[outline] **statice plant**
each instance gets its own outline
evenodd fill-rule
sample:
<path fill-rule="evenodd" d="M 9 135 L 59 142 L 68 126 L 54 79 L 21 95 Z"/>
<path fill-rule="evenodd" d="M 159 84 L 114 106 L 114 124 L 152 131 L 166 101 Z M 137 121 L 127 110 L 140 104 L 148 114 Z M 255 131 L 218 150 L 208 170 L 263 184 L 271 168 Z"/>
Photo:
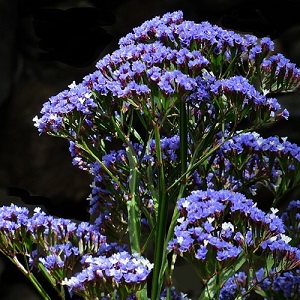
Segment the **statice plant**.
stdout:
<path fill-rule="evenodd" d="M 282 108 L 275 96 L 280 93 L 297 91 L 300 81 L 300 70 L 281 54 L 273 54 L 274 44 L 268 37 L 258 39 L 252 35 L 235 33 L 205 22 L 184 21 L 182 12 L 178 11 L 145 22 L 119 41 L 119 49 L 99 60 L 94 72 L 47 101 L 34 121 L 38 131 L 68 140 L 73 164 L 91 175 L 91 193 L 88 199 L 89 203 L 90 223 L 78 222 L 52 217 L 37 209 L 32 216 L 25 208 L 13 206 L 0 209 L 0 251 L 10 258 L 33 283 L 45 300 L 50 298 L 38 278 L 43 275 L 61 298 L 86 299 L 189 299 L 185 292 L 177 290 L 174 279 L 178 256 L 183 257 L 195 270 L 199 277 L 200 294 L 194 299 L 245 299 L 254 292 L 269 300 L 284 289 L 277 288 L 283 277 L 299 282 L 298 267 L 300 263 L 299 238 L 299 213 L 291 218 L 279 215 L 276 208 L 283 197 L 300 183 L 300 148 L 285 138 L 275 137 L 264 138 L 256 132 L 265 125 L 288 118 L 288 111 Z M 274 200 L 270 211 L 264 211 L 252 200 L 259 186 L 264 186 L 272 192 Z M 295 206 L 294 201 L 285 214 L 292 214 Z"/>

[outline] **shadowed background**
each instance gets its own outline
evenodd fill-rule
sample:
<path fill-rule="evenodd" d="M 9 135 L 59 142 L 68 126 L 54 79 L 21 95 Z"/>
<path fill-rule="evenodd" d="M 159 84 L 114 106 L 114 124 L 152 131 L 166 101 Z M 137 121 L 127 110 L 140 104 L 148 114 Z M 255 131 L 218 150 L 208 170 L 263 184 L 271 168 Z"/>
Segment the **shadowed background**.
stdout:
<path fill-rule="evenodd" d="M 111 52 L 117 48 L 118 39 L 146 20 L 166 12 L 181 9 L 184 13 L 184 18 L 198 22 L 206 21 L 244 33 L 253 33 L 259 37 L 270 36 L 276 44 L 276 51 L 280 52 L 300 67 L 300 30 L 299 1 L 295 0 L 278 1 L 216 0 L 193 1 L 189 0 L 87 0 L 83 1 L 27 0 L 0 0 L 0 188 L 0 204 L 25 204 L 31 207 L 42 205 L 48 212 L 57 216 L 82 220 L 87 220 L 86 206 L 92 180 L 88 174 L 72 166 L 67 141 L 44 135 L 40 136 L 32 121 L 33 117 L 38 114 L 44 102 L 64 89 L 73 81 L 80 82 L 83 76 L 95 70 L 95 63 L 104 55 Z M 290 120 L 266 128 L 262 131 L 263 135 L 277 134 L 281 136 L 288 136 L 290 141 L 300 144 L 299 118 L 300 114 L 300 94 L 279 95 L 280 103 L 290 111 Z M 22 275 L 18 276 L 4 259 L 0 266 L 0 291 L 1 299 L 19 299 L 20 293 L 19 287 L 25 285 Z M 22 299 L 41 299 L 25 288 Z M 296 200 L 299 194 L 296 190 L 287 197 Z M 261 200 L 259 205 L 268 207 L 268 197 L 264 197 L 264 204 Z M 180 275 L 177 286 L 181 285 Z"/>

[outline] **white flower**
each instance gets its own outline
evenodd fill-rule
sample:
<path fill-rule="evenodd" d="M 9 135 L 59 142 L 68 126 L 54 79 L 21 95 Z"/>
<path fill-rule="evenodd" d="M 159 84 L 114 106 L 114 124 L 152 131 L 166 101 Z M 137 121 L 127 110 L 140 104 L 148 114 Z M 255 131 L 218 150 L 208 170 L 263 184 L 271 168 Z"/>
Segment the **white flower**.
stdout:
<path fill-rule="evenodd" d="M 41 207 L 35 207 L 34 210 L 35 213 L 40 213 L 41 211 Z"/>
<path fill-rule="evenodd" d="M 230 230 L 234 231 L 234 227 L 232 223 L 228 222 L 224 222 L 223 224 L 222 222 L 222 228 L 223 230 L 232 229 Z"/>
<path fill-rule="evenodd" d="M 276 208 L 271 207 L 270 209 L 271 213 L 270 214 L 270 218 L 273 219 L 276 217 L 276 214 L 279 210 Z"/>
<path fill-rule="evenodd" d="M 288 243 L 293 239 L 288 236 L 283 234 L 282 234 L 280 234 L 281 239 L 286 243 L 288 244 Z"/>
<path fill-rule="evenodd" d="M 74 80 L 70 85 L 67 86 L 71 89 L 76 87 L 77 86 L 75 82 Z"/>
<path fill-rule="evenodd" d="M 182 218 L 178 218 L 177 221 L 177 222 L 181 224 L 184 220 L 184 217 L 180 217 Z"/>
<path fill-rule="evenodd" d="M 275 214 L 274 215 L 279 211 L 277 208 L 271 207 L 270 210 L 271 210 L 271 214 Z"/>
<path fill-rule="evenodd" d="M 189 206 L 190 202 L 187 200 L 185 200 L 182 204 L 182 205 L 183 208 L 187 208 Z"/>
<path fill-rule="evenodd" d="M 208 217 L 207 220 L 210 224 L 216 219 L 213 217 Z"/>
<path fill-rule="evenodd" d="M 177 238 L 177 241 L 180 246 L 183 241 L 184 240 L 182 236 L 181 236 Z"/>

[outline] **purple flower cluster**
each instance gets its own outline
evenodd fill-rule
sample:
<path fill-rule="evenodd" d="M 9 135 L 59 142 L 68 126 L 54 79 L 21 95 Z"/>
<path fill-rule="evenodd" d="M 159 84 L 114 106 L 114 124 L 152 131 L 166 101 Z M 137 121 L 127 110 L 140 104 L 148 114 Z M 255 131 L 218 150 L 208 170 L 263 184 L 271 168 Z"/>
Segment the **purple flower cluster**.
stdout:
<path fill-rule="evenodd" d="M 255 274 L 250 283 L 250 287 L 246 287 L 249 283 L 249 279 L 247 275 L 243 272 L 236 273 L 236 274 L 227 280 L 221 289 L 220 299 L 225 300 L 235 299 L 239 297 L 247 298 L 251 296 L 249 293 L 247 295 L 243 295 L 249 288 L 257 292 L 266 299 L 298 299 L 300 291 L 300 271 L 298 267 L 293 270 L 284 272 L 277 272 L 273 269 L 268 271 L 264 268 L 260 268 Z"/>
<path fill-rule="evenodd" d="M 284 223 L 286 231 L 291 239 L 292 239 L 290 243 L 292 245 L 299 248 L 300 250 L 300 202 L 299 200 L 295 200 L 290 202 L 288 206 L 282 214 L 281 217 Z"/>
<path fill-rule="evenodd" d="M 101 282 L 106 287 L 109 280 L 111 288 L 110 292 L 121 289 L 136 291 L 144 284 L 153 266 L 148 260 L 135 254 L 128 254 L 126 246 L 121 246 L 116 243 L 107 243 L 105 236 L 101 235 L 95 226 L 86 222 L 76 223 L 66 219 L 52 217 L 47 215 L 39 209 L 35 210 L 32 216 L 27 208 L 18 207 L 12 204 L 11 206 L 4 206 L 0 208 L 0 250 L 11 258 L 18 254 L 30 254 L 29 261 L 29 266 L 39 269 L 43 269 L 42 275 L 46 270 L 55 282 L 55 285 L 60 285 L 64 279 L 71 293 L 81 292 L 79 285 L 92 285 Z M 74 271 L 80 267 L 80 262 L 82 266 L 82 271 L 74 275 Z M 65 278 L 75 275 L 69 279 Z M 103 291 L 107 291 L 103 286 Z"/>
<path fill-rule="evenodd" d="M 254 120 L 260 125 L 282 118 L 288 119 L 288 112 L 281 109 L 277 99 L 269 97 L 274 92 L 296 90 L 300 81 L 300 70 L 280 54 L 270 55 L 275 46 L 269 38 L 258 39 L 251 35 L 240 35 L 205 22 L 199 24 L 183 20 L 182 12 L 178 11 L 145 22 L 119 41 L 119 49 L 105 56 L 97 63 L 95 72 L 84 77 L 82 83 L 70 85 L 68 89 L 49 99 L 42 108 L 40 117 L 35 117 L 34 122 L 40 133 L 47 133 L 68 139 L 74 165 L 89 172 L 94 178 L 91 186 L 90 213 L 96 219 L 94 225 L 51 217 L 38 210 L 30 217 L 28 210 L 13 206 L 0 209 L 0 243 L 6 254 L 13 255 L 18 252 L 34 251 L 30 262 L 32 266 L 42 266 L 51 274 L 57 274 L 57 282 L 65 276 L 63 283 L 73 292 L 88 299 L 124 299 L 135 298 L 135 292 L 143 287 L 153 266 L 146 258 L 130 253 L 121 246 L 107 242 L 104 234 L 113 233 L 114 240 L 122 240 L 128 233 L 128 201 L 134 194 L 138 212 L 147 216 L 149 221 L 159 204 L 157 195 L 162 191 L 161 164 L 163 159 L 164 187 L 171 198 L 177 191 L 183 167 L 189 168 L 194 159 L 193 150 L 210 155 L 206 162 L 191 167 L 193 174 L 187 174 L 186 192 L 193 190 L 190 196 L 180 199 L 177 204 L 180 215 L 168 248 L 182 255 L 195 266 L 204 283 L 236 263 L 238 258 L 248 253 L 261 255 L 260 260 L 273 259 L 276 272 L 281 268 L 292 268 L 300 264 L 299 250 L 287 242 L 284 222 L 273 213 L 265 213 L 238 191 L 253 192 L 258 181 L 267 186 L 279 197 L 299 183 L 300 177 L 300 147 L 275 137 L 264 139 L 255 133 L 238 133 L 225 143 L 224 130 L 234 128 L 244 119 Z M 221 291 L 221 299 L 230 299 L 245 292 L 246 278 L 242 272 L 227 280 Z M 188 133 L 186 149 L 180 149 L 179 131 Z M 68 273 L 80 260 L 82 268 L 77 274 Z M 187 155 L 186 166 L 180 162 L 180 150 Z M 145 135 L 140 134 L 140 128 L 134 128 L 136 119 L 142 124 Z M 173 299 L 186 299 L 185 295 L 172 291 Z M 20 244 L 11 246 L 16 237 Z M 162 136 L 158 150 L 158 135 Z M 118 137 L 122 143 L 114 143 Z M 33 250 L 33 244 L 41 245 Z"/>
<path fill-rule="evenodd" d="M 209 93 L 211 99 L 220 96 L 219 86 L 222 94 L 226 91 L 237 94 L 241 97 L 244 104 L 251 102 L 252 107 L 265 106 L 273 117 L 277 114 L 279 105 L 275 99 L 269 99 L 255 91 L 252 85 L 253 77 L 250 83 L 244 78 L 250 71 L 242 69 L 246 57 L 250 59 L 265 57 L 268 52 L 273 50 L 273 43 L 267 38 L 262 39 L 259 44 L 254 36 L 242 36 L 233 32 L 205 22 L 199 24 L 189 21 L 183 21 L 182 12 L 174 12 L 148 21 L 120 40 L 119 49 L 101 59 L 96 65 L 97 69 L 94 73 L 87 75 L 81 84 L 70 84 L 70 89 L 50 98 L 41 111 L 42 118 L 35 117 L 34 121 L 40 132 L 69 135 L 83 131 L 99 120 L 107 119 L 123 109 L 137 109 L 144 113 L 147 118 L 155 112 L 156 117 L 169 106 L 176 110 L 176 104 L 180 98 L 184 99 L 193 94 L 193 98 L 208 94 L 200 80 L 206 80 L 208 75 L 213 75 L 216 81 L 214 90 Z M 284 67 L 286 80 L 293 82 L 292 87 L 299 81 L 299 70 L 282 57 L 275 56 L 262 62 L 262 68 L 268 69 L 270 63 L 276 67 L 276 77 Z M 235 77 L 234 73 L 237 67 L 241 76 Z M 103 132 L 113 134 L 108 128 L 103 128 Z M 155 96 L 155 105 L 150 101 Z M 218 82 L 218 78 L 227 78 Z M 251 68 L 256 68 L 249 61 Z M 124 104 L 125 99 L 131 100 Z M 285 88 L 290 88 L 290 82 Z"/>
<path fill-rule="evenodd" d="M 257 40 L 254 36 L 248 35 L 244 38 L 240 35 L 232 31 L 228 31 L 207 22 L 202 22 L 201 24 L 197 24 L 191 21 L 184 21 L 182 11 L 176 11 L 178 12 L 168 13 L 161 17 L 156 17 L 151 20 L 144 22 L 141 26 L 134 28 L 133 33 L 130 33 L 119 41 L 120 47 L 142 43 L 151 43 L 157 40 L 164 44 L 171 44 L 177 48 L 186 48 L 199 46 L 200 48 L 209 50 L 209 46 L 213 45 L 220 50 L 228 47 L 233 48 L 244 50 L 256 44 Z M 262 44 L 271 49 L 273 45 L 270 39 L 266 38 Z"/>
<path fill-rule="evenodd" d="M 38 259 L 44 266 L 50 272 L 56 269 L 66 266 L 70 269 L 72 267 L 68 261 L 71 256 L 75 256 L 75 257 L 80 255 L 79 250 L 78 248 L 73 246 L 71 242 L 70 242 L 66 244 L 58 244 L 54 246 L 51 246 L 48 251 L 52 254 L 50 254 L 45 257 L 38 257 Z M 38 255 L 38 251 L 33 251 L 32 256 Z"/>
<path fill-rule="evenodd" d="M 194 172 L 188 190 L 208 188 L 213 189 L 226 189 L 245 192 L 248 196 L 256 192 L 256 182 L 261 182 L 277 194 L 285 191 L 284 184 L 289 180 L 289 186 L 298 184 L 297 177 L 300 171 L 299 165 L 300 151 L 297 145 L 289 142 L 285 139 L 281 140 L 277 137 L 262 138 L 259 134 L 253 132 L 238 134 L 228 141 L 224 143 L 216 153 L 214 161 L 209 170 L 205 169 L 202 165 Z M 115 201 L 116 197 L 120 200 L 121 191 L 118 185 L 111 180 L 99 163 L 88 166 L 94 178 L 90 198 L 91 213 L 97 215 L 101 214 L 98 220 L 98 224 L 106 220 L 111 221 L 112 212 L 118 211 L 122 212 L 119 218 L 123 220 L 126 209 L 125 203 L 129 195 L 123 195 L 124 205 L 119 201 Z M 129 190 L 128 186 L 129 170 L 127 154 L 125 150 L 112 151 L 101 159 L 108 168 L 122 179 L 122 184 Z M 162 156 L 164 160 L 166 174 L 171 174 L 178 165 L 179 135 L 168 138 L 162 138 L 161 143 Z M 142 170 L 150 165 L 153 171 L 152 183 L 156 184 L 156 166 L 157 162 L 155 141 L 151 140 L 147 149 L 138 143 L 133 146 L 137 154 L 142 176 L 148 172 Z M 147 184 L 147 177 L 142 177 L 139 188 L 141 198 L 145 207 L 152 208 L 151 198 Z M 166 179 L 166 184 L 173 184 Z"/>
<path fill-rule="evenodd" d="M 80 84 L 71 84 L 68 89 L 51 98 L 44 105 L 41 112 L 43 117 L 34 119 L 40 133 L 44 132 L 67 138 L 70 142 L 70 151 L 75 165 L 90 172 L 94 177 L 90 199 L 91 203 L 91 213 L 97 212 L 98 216 L 97 224 L 101 224 L 103 220 L 111 220 L 112 211 L 117 211 L 120 222 L 126 221 L 126 202 L 129 196 L 123 191 L 128 188 L 129 172 L 128 160 L 124 145 L 115 146 L 113 140 L 119 132 L 126 129 L 132 116 L 138 116 L 146 128 L 146 132 L 151 132 L 153 124 L 160 124 L 161 134 L 167 136 L 161 140 L 166 175 L 166 180 L 175 181 L 169 174 L 174 174 L 178 165 L 179 139 L 177 135 L 179 127 L 179 102 L 186 101 L 187 112 L 191 118 L 189 122 L 189 131 L 196 136 L 192 139 L 196 144 L 211 128 L 212 123 L 237 122 L 253 113 L 264 122 L 279 117 L 287 117 L 286 111 L 280 112 L 280 106 L 276 99 L 266 97 L 265 92 L 254 88 L 254 79 L 246 76 L 252 73 L 242 67 L 248 62 L 251 69 L 259 68 L 253 62 L 254 58 L 263 61 L 267 53 L 273 50 L 273 44 L 267 37 L 258 42 L 254 36 L 247 35 L 243 36 L 205 22 L 199 24 L 183 20 L 182 12 L 174 12 L 151 20 L 134 29 L 132 33 L 120 40 L 119 49 L 104 57 L 97 63 L 95 72 L 86 76 Z M 151 171 L 154 187 L 156 183 L 157 166 L 155 142 L 147 135 L 144 141 L 140 139 L 141 145 L 135 145 L 141 176 L 139 190 L 142 203 L 148 208 L 153 208 L 152 198 L 149 191 L 147 172 Z M 205 171 L 205 176 L 199 172 L 199 177 L 213 183 L 215 177 L 214 172 Z M 96 155 L 119 181 L 117 183 L 95 159 Z M 283 65 L 283 60 L 273 60 L 272 64 Z M 236 181 L 235 185 L 239 185 L 238 179 L 231 177 L 231 182 Z M 132 137 L 132 132 L 124 132 L 124 136 Z"/>
<path fill-rule="evenodd" d="M 175 287 L 171 287 L 171 299 L 174 300 L 191 300 L 187 295 L 181 292 L 177 293 L 175 289 Z M 161 293 L 160 298 L 160 300 L 166 300 L 167 298 L 167 293 L 166 289 Z"/>
<path fill-rule="evenodd" d="M 108 221 L 111 223 L 111 217 L 117 218 L 116 211 L 120 212 L 120 220 L 124 221 L 124 214 L 126 214 L 126 202 L 129 196 L 121 190 L 119 185 L 110 178 L 99 162 L 92 164 L 85 164 L 80 160 L 75 160 L 81 165 L 90 168 L 90 173 L 94 176 L 94 180 L 91 186 L 92 190 L 89 197 L 90 203 L 90 213 L 98 215 L 97 224 L 101 226 Z M 123 187 L 124 185 L 129 192 L 129 168 L 128 155 L 126 151 L 122 149 L 120 150 L 113 150 L 106 154 L 101 159 L 105 166 L 118 176 L 118 180 L 122 180 Z M 136 143 L 133 146 L 141 169 L 145 169 L 151 165 L 153 177 L 152 179 L 154 186 L 157 186 L 157 161 L 155 140 L 150 140 L 149 145 L 146 149 L 140 144 Z M 173 172 L 178 163 L 179 136 L 175 135 L 169 138 L 165 137 L 161 138 L 161 149 L 165 167 L 165 173 Z M 153 210 L 153 205 L 147 184 L 148 179 L 143 177 L 139 186 L 139 191 L 142 203 L 150 212 Z M 146 176 L 147 172 L 142 172 L 142 176 Z M 118 197 L 118 201 L 114 200 Z"/>
<path fill-rule="evenodd" d="M 197 177 L 201 176 L 202 180 L 200 183 L 203 183 L 203 178 L 206 178 L 207 187 L 216 189 L 225 188 L 237 191 L 242 190 L 248 194 L 255 193 L 255 186 L 257 182 L 261 182 L 266 186 L 275 194 L 279 195 L 299 184 L 298 180 L 300 172 L 300 149 L 297 145 L 286 140 L 285 138 L 281 140 L 277 137 L 264 138 L 254 131 L 250 133 L 241 133 L 236 135 L 231 139 L 225 142 L 216 153 L 212 169 L 208 171 L 199 169 L 194 175 L 195 179 L 195 184 L 197 184 Z M 248 190 L 244 190 L 246 186 Z"/>
<path fill-rule="evenodd" d="M 124 251 L 123 252 L 119 252 L 107 257 L 105 256 L 100 256 L 94 257 L 90 255 L 88 256 L 84 256 L 81 262 L 83 269 L 73 277 L 64 280 L 63 284 L 68 286 L 69 290 L 83 296 L 91 298 L 98 297 L 102 294 L 111 294 L 117 291 L 117 294 L 129 296 L 132 293 L 141 289 L 153 267 L 153 265 L 147 259 L 140 256 L 136 253 L 132 254 Z M 96 285 L 98 289 L 93 289 Z"/>
<path fill-rule="evenodd" d="M 175 228 L 174 232 L 175 238 L 168 244 L 168 249 L 173 249 L 194 263 L 203 279 L 214 273 L 221 263 L 225 267 L 229 267 L 236 258 L 244 251 L 246 252 L 260 250 L 267 256 L 271 254 L 275 258 L 285 260 L 284 263 L 290 267 L 295 267 L 300 261 L 299 251 L 286 243 L 284 235 L 284 226 L 281 219 L 272 213 L 270 214 L 265 213 L 256 207 L 252 200 L 247 199 L 244 195 L 226 190 L 215 191 L 213 190 L 195 191 L 189 196 L 178 201 L 178 207 L 181 216 L 178 220 L 179 224 Z M 216 260 L 210 260 L 210 258 L 215 256 Z"/>
<path fill-rule="evenodd" d="M 226 281 L 224 285 L 222 286 L 219 299 L 222 300 L 233 300 L 237 299 L 238 296 L 242 296 L 246 291 L 247 283 L 247 277 L 245 273 L 244 272 L 241 272 L 237 273 Z M 245 299 L 249 297 L 249 295 L 243 297 L 243 299 Z"/>
<path fill-rule="evenodd" d="M 0 209 L 0 246 L 1 252 L 11 257 L 19 252 L 26 253 L 26 244 L 32 242 L 29 236 L 24 235 L 22 229 L 27 227 L 28 221 L 29 210 L 24 207 L 19 207 L 13 204 L 10 206 L 2 206 Z"/>
<path fill-rule="evenodd" d="M 34 119 L 35 125 L 38 129 L 40 133 L 45 132 L 52 131 L 55 133 L 63 131 L 65 124 L 66 126 L 64 116 L 74 111 L 78 111 L 84 115 L 90 115 L 97 105 L 92 98 L 92 94 L 89 88 L 81 84 L 70 84 L 70 89 L 62 92 L 55 96 L 51 97 L 48 102 L 45 102 L 41 111 L 42 116 L 40 119 L 36 117 Z"/>
<path fill-rule="evenodd" d="M 271 116 L 274 117 L 276 112 L 280 110 L 280 105 L 276 98 L 267 98 L 263 94 L 259 93 L 253 85 L 249 83 L 248 79 L 242 76 L 234 76 L 228 79 L 222 79 L 217 81 L 210 86 L 211 91 L 216 97 L 219 96 L 226 95 L 227 105 L 230 107 L 237 107 L 239 111 L 245 110 L 247 106 L 251 103 L 254 107 L 260 107 L 264 106 L 268 108 Z M 286 110 L 281 114 L 287 118 L 287 111 Z"/>
<path fill-rule="evenodd" d="M 249 54 L 249 58 L 254 64 L 259 62 L 262 58 L 264 53 L 266 57 L 266 55 L 271 51 L 274 51 L 274 45 L 273 41 L 270 40 L 270 38 L 265 37 L 260 40 L 260 44 L 255 45 L 254 47 L 250 49 Z M 254 38 L 252 37 L 251 37 L 252 39 Z"/>
<path fill-rule="evenodd" d="M 300 269 L 297 268 L 293 270 L 285 272 L 277 273 L 272 270 L 267 273 L 263 268 L 256 271 L 256 282 L 258 282 L 260 288 L 264 291 L 266 299 L 295 299 L 295 300 L 299 298 L 300 290 Z"/>
<path fill-rule="evenodd" d="M 92 253 L 104 255 L 110 254 L 119 251 L 127 249 L 114 243 L 107 243 L 105 236 L 101 235 L 95 226 L 86 222 L 77 223 L 68 219 L 58 218 L 47 215 L 37 207 L 31 217 L 28 208 L 19 207 L 13 204 L 10 206 L 2 206 L 0 209 L 0 237 L 1 251 L 5 251 L 10 257 L 18 253 L 25 253 L 34 251 L 32 263 L 34 263 L 36 258 L 42 257 L 43 261 L 48 262 L 49 267 L 54 262 L 53 257 L 46 258 L 45 255 L 54 255 L 58 253 L 64 253 L 65 257 L 72 255 L 87 253 Z M 32 247 L 39 244 L 37 251 Z M 58 265 L 61 264 L 57 258 Z"/>
<path fill-rule="evenodd" d="M 265 88 L 271 92 L 279 92 L 288 89 L 292 90 L 300 88 L 299 87 L 300 70 L 296 66 L 293 62 L 292 64 L 289 59 L 285 58 L 282 54 L 279 53 L 264 59 L 261 64 L 260 68 L 263 75 L 263 84 Z"/>

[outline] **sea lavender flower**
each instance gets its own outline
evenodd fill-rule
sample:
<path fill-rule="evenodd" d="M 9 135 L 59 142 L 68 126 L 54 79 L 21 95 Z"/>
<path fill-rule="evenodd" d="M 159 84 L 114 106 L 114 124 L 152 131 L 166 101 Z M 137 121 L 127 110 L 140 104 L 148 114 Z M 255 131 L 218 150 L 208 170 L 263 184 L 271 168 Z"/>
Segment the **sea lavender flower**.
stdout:
<path fill-rule="evenodd" d="M 116 290 L 118 295 L 128 296 L 142 288 L 145 283 L 147 278 L 153 267 L 153 265 L 147 259 L 140 256 L 136 253 L 132 254 L 124 251 L 123 252 L 119 252 L 107 257 L 103 256 L 91 257 L 93 256 L 85 256 L 81 261 L 83 268 L 81 272 L 70 278 L 66 278 L 63 282 L 63 284 L 68 286 L 70 292 L 75 292 L 79 295 L 92 298 L 97 297 L 102 293 L 112 294 Z M 98 286 L 97 290 L 92 288 Z"/>
<path fill-rule="evenodd" d="M 57 244 L 54 246 L 52 246 L 48 249 L 40 249 L 34 250 L 31 254 L 29 261 L 30 266 L 47 272 L 55 282 L 58 287 L 64 278 L 72 275 L 73 271 L 80 260 L 81 257 L 79 249 L 77 247 L 73 246 L 71 242 L 64 244 Z"/>
<path fill-rule="evenodd" d="M 288 235 L 291 239 L 290 244 L 296 247 L 300 248 L 300 201 L 298 200 L 294 200 L 289 203 L 287 207 L 282 214 L 281 217 L 285 226 L 286 231 Z"/>
<path fill-rule="evenodd" d="M 247 298 L 251 295 L 242 296 L 247 291 L 245 287 L 247 286 L 247 275 L 243 272 L 238 272 L 233 276 L 228 279 L 221 288 L 219 300 L 233 300 L 238 298 L 239 297 L 243 296 L 243 300 Z"/>
<path fill-rule="evenodd" d="M 188 96 L 195 93 L 198 88 L 197 76 L 204 78 L 206 73 L 214 75 L 217 79 L 223 77 L 222 70 L 235 70 L 230 66 L 234 62 L 235 66 L 244 65 L 245 54 L 251 51 L 250 57 L 265 57 L 268 52 L 273 51 L 272 42 L 266 38 L 262 39 L 259 44 L 249 35 L 245 37 L 206 22 L 199 24 L 182 20 L 182 12 L 174 12 L 171 18 L 166 21 L 164 16 L 147 21 L 128 35 L 120 40 L 120 48 L 111 54 L 107 55 L 97 63 L 97 70 L 84 78 L 83 82 L 79 84 L 72 83 L 69 88 L 58 95 L 49 99 L 44 105 L 41 118 L 35 117 L 34 121 L 40 132 L 49 132 L 65 134 L 71 130 L 78 133 L 91 122 L 122 109 L 122 99 L 135 99 L 137 105 L 130 108 L 135 109 L 140 109 L 144 112 L 147 107 L 152 105 L 149 97 L 152 91 L 156 90 L 164 96 Z M 266 68 L 268 60 L 276 69 L 276 75 L 283 67 L 285 76 L 289 82 L 284 88 L 286 89 L 293 88 L 299 79 L 299 70 L 289 63 L 281 56 L 274 56 L 262 62 L 262 68 Z M 267 102 L 264 96 L 253 92 L 252 82 L 248 83 L 244 77 L 241 83 L 244 87 L 242 91 L 249 89 L 247 97 L 245 92 L 241 93 L 246 97 L 242 102 L 253 101 L 252 106 L 267 106 L 270 110 L 269 115 L 275 116 L 278 112 L 279 105 L 275 99 Z M 229 73 L 224 82 L 230 90 L 230 82 L 235 83 L 238 78 Z M 70 118 L 72 111 L 85 121 L 74 124 L 74 119 Z M 159 104 L 153 108 L 157 114 L 161 111 Z M 100 99 L 110 99 L 110 107 Z M 220 67 L 216 61 L 225 65 Z M 220 54 L 223 59 L 216 59 Z M 217 47 L 218 51 L 210 52 Z M 266 91 L 266 84 L 262 90 Z M 101 97 L 95 97 L 95 93 Z M 107 132 L 114 133 L 103 128 Z M 257 68 L 251 64 L 252 68 Z"/>
<path fill-rule="evenodd" d="M 266 299 L 298 299 L 300 290 L 300 275 L 299 267 L 291 271 L 283 272 L 277 272 L 272 269 L 267 271 L 266 269 L 262 268 L 256 271 L 251 283 L 251 289 L 259 294 Z M 249 279 L 245 271 L 237 273 L 226 281 L 221 290 L 220 299 L 227 299 L 225 300 L 235 299 L 238 297 L 246 298 L 251 297 L 251 294 L 242 295 L 247 291 L 247 286 Z"/>
<path fill-rule="evenodd" d="M 118 176 L 119 180 L 124 179 L 121 184 L 126 187 L 126 191 L 121 191 L 119 184 L 111 180 L 110 176 L 107 175 L 106 171 L 99 162 L 92 164 L 86 164 L 90 169 L 90 173 L 94 176 L 94 180 L 91 186 L 92 190 L 88 200 L 90 201 L 90 213 L 97 216 L 97 223 L 103 231 L 105 226 L 115 226 L 115 231 L 118 223 L 121 229 L 125 227 L 123 225 L 126 220 L 126 202 L 128 198 L 129 184 L 128 180 L 129 174 L 129 166 L 128 153 L 122 149 L 117 151 L 113 150 L 102 157 L 103 164 Z M 140 164 L 140 169 L 144 170 L 151 166 L 153 174 L 153 184 L 155 188 L 158 184 L 157 179 L 157 157 L 155 140 L 151 139 L 146 149 L 142 144 L 136 143 L 132 145 L 137 155 L 137 159 Z M 174 168 L 178 166 L 179 135 L 175 135 L 169 138 L 163 136 L 160 142 L 161 144 L 162 157 L 164 161 L 166 173 L 173 172 Z M 153 201 L 149 192 L 149 188 L 146 184 L 147 178 L 141 181 L 139 187 L 139 195 L 141 198 L 141 202 L 147 209 L 150 213 L 153 212 Z M 109 190 L 104 188 L 113 184 L 114 188 Z M 121 200 L 121 195 L 123 195 L 123 203 Z M 120 201 L 115 201 L 117 196 Z M 145 174 L 144 172 L 142 176 L 149 176 Z M 170 185 L 172 181 L 171 182 L 166 184 Z M 118 210 L 119 214 L 116 213 Z"/>
<path fill-rule="evenodd" d="M 208 187 L 218 189 L 224 187 L 232 190 L 245 192 L 248 195 L 255 193 L 255 185 L 258 181 L 263 184 L 271 190 L 274 194 L 278 196 L 286 190 L 287 183 L 290 187 L 298 185 L 296 178 L 298 178 L 299 168 L 300 149 L 297 145 L 290 142 L 285 139 L 280 139 L 277 137 L 264 138 L 255 132 L 243 133 L 237 134 L 232 138 L 225 142 L 216 153 L 213 166 L 213 170 L 208 174 L 211 177 L 206 177 Z M 198 168 L 199 176 L 205 171 Z M 282 180 L 284 176 L 287 180 Z"/>
<path fill-rule="evenodd" d="M 252 200 L 247 199 L 244 195 L 226 190 L 215 191 L 213 190 L 195 191 L 189 196 L 178 201 L 178 208 L 181 216 L 180 220 L 180 224 L 175 227 L 174 233 L 175 237 L 168 245 L 168 249 L 172 249 L 184 256 L 197 269 L 202 279 L 207 280 L 222 264 L 222 269 L 229 268 L 232 264 L 243 251 L 250 252 L 254 252 L 260 249 L 266 256 L 271 255 L 286 267 L 291 268 L 300 263 L 299 254 L 296 248 L 292 247 L 285 242 L 283 234 L 285 231 L 281 219 L 274 214 L 267 214 L 256 207 Z M 222 223 L 227 219 L 231 219 L 230 223 Z M 210 260 L 209 257 L 216 257 L 216 260 Z"/>
<path fill-rule="evenodd" d="M 266 299 L 295 299 L 295 300 L 299 298 L 300 288 L 300 272 L 299 268 L 295 268 L 294 270 L 283 272 L 278 273 L 272 269 L 267 272 L 262 268 L 255 272 L 256 277 L 254 281 L 258 283 L 258 289 L 260 294 Z"/>
<path fill-rule="evenodd" d="M 279 92 L 285 89 L 289 89 L 294 90 L 299 87 L 299 83 L 300 73 L 298 68 L 280 53 L 276 54 L 264 59 L 261 64 L 261 70 L 263 74 L 263 79 L 264 77 L 263 84 L 264 88 L 272 92 Z"/>
<path fill-rule="evenodd" d="M 1 221 L 0 230 L 2 249 L 6 249 L 10 256 L 19 253 L 27 253 L 27 251 L 32 250 L 33 244 L 39 244 L 36 255 L 41 258 L 48 254 L 54 254 L 56 247 L 68 247 L 66 248 L 59 248 L 60 252 L 64 252 L 68 255 L 67 249 L 71 249 L 70 251 L 76 252 L 74 247 L 78 247 L 80 254 L 87 253 L 93 253 L 101 255 L 111 254 L 118 251 L 127 249 L 126 247 L 112 243 L 107 243 L 106 237 L 100 233 L 95 225 L 85 222 L 78 223 L 67 219 L 53 217 L 48 215 L 39 208 L 35 209 L 33 215 L 29 217 L 29 210 L 26 208 L 22 208 L 15 205 L 5 206 L 0 208 Z M 19 242 L 19 248 L 12 245 L 18 241 L 12 242 L 16 237 Z"/>
<path fill-rule="evenodd" d="M 171 287 L 171 299 L 174 300 L 191 300 L 187 295 L 181 292 L 176 292 L 175 287 Z M 165 289 L 161 294 L 159 299 L 162 300 L 167 300 L 167 290 Z"/>
<path fill-rule="evenodd" d="M 9 206 L 2 206 L 0 209 L 0 244 L 1 252 L 10 257 L 12 257 L 18 253 L 27 253 L 26 245 L 31 244 L 31 237 L 26 235 L 26 230 L 24 233 L 24 228 L 26 228 L 28 223 L 29 215 L 29 210 L 24 207 L 19 207 L 13 204 Z"/>

